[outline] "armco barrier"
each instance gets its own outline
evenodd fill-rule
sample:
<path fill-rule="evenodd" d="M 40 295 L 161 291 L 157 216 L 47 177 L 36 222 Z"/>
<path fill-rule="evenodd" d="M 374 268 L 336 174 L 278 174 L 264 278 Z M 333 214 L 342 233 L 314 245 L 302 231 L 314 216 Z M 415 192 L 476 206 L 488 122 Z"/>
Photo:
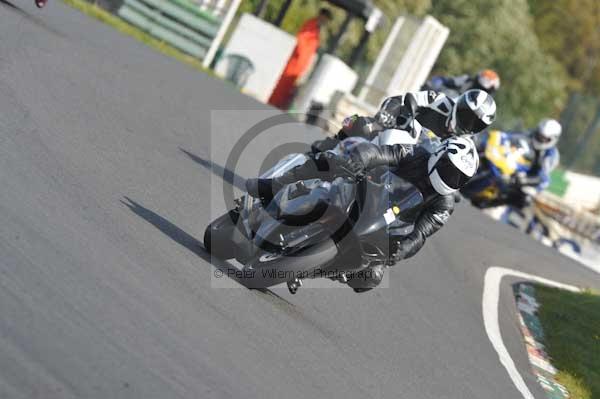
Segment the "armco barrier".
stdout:
<path fill-rule="evenodd" d="M 210 64 L 221 39 L 241 0 L 232 0 L 223 17 L 211 13 L 188 0 L 126 0 L 116 13 L 122 18 L 138 28 L 186 53 L 204 60 L 205 65 Z"/>

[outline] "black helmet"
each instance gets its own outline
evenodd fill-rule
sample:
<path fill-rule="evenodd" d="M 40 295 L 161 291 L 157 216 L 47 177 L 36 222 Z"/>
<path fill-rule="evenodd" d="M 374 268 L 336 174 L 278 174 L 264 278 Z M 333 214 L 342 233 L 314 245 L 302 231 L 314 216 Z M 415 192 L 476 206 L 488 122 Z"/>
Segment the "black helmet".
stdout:
<path fill-rule="evenodd" d="M 455 134 L 460 135 L 478 133 L 492 124 L 495 119 L 496 113 L 496 105 L 494 100 L 491 95 L 482 90 L 473 89 L 467 91 L 458 97 L 452 111 L 448 124 L 449 129 Z"/>

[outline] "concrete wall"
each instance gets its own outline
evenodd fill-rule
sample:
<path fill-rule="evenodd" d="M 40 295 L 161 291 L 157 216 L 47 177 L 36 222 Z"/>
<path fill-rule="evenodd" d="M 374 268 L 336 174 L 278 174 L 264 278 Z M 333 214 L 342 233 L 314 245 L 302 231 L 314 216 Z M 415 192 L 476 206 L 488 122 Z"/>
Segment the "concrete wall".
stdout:
<path fill-rule="evenodd" d="M 296 44 L 296 38 L 271 24 L 264 21 L 250 14 L 244 14 L 241 18 L 223 52 L 223 59 L 229 54 L 238 54 L 246 57 L 253 63 L 254 71 L 249 77 L 243 88 L 245 93 L 253 96 L 263 102 L 267 102 Z M 224 76 L 224 71 L 217 65 L 215 72 Z"/>
<path fill-rule="evenodd" d="M 563 198 L 566 202 L 582 209 L 591 210 L 598 209 L 600 205 L 600 178 L 593 176 L 576 173 L 567 171 L 564 176 L 568 183 L 566 191 Z"/>

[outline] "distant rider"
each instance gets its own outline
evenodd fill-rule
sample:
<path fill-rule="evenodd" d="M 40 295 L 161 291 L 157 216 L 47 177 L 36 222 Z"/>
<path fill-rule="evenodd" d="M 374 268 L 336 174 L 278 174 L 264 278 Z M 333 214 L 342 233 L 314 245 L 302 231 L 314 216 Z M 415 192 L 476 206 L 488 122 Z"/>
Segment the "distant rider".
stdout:
<path fill-rule="evenodd" d="M 534 158 L 532 162 L 532 166 L 527 175 L 516 177 L 517 181 L 521 185 L 535 186 L 540 191 L 546 188 L 550 182 L 550 173 L 558 166 L 560 159 L 559 151 L 556 147 L 562 133 L 562 126 L 556 119 L 543 119 L 538 124 L 529 134 L 531 145 L 534 151 Z"/>
<path fill-rule="evenodd" d="M 522 136 L 527 143 L 531 151 L 529 156 L 531 165 L 527 173 L 517 173 L 511 177 L 510 186 L 510 192 L 507 197 L 506 204 L 516 208 L 521 209 L 529 205 L 531 198 L 523 190 L 524 187 L 531 187 L 537 192 L 544 190 L 550 183 L 550 175 L 559 163 L 560 156 L 556 146 L 562 132 L 562 126 L 556 119 L 542 119 L 534 129 L 524 133 L 508 133 L 510 134 Z M 477 138 L 475 141 L 479 147 L 481 139 Z"/>
<path fill-rule="evenodd" d="M 422 90 L 431 90 L 443 93 L 450 97 L 455 98 L 468 90 L 477 89 L 486 91 L 489 95 L 494 95 L 500 86 L 500 77 L 496 72 L 490 69 L 485 69 L 472 76 L 467 74 L 455 77 L 434 76 L 422 86 Z"/>

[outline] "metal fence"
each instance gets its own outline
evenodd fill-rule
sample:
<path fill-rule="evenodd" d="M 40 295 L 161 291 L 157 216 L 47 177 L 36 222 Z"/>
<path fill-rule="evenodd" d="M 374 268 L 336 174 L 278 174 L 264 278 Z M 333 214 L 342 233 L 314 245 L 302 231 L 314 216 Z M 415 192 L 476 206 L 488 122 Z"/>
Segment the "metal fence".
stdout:
<path fill-rule="evenodd" d="M 242 0 L 124 0 L 122 6 L 118 9 L 117 14 L 129 23 L 188 54 L 203 60 L 204 66 L 208 67 L 214 59 L 218 48 Z"/>

